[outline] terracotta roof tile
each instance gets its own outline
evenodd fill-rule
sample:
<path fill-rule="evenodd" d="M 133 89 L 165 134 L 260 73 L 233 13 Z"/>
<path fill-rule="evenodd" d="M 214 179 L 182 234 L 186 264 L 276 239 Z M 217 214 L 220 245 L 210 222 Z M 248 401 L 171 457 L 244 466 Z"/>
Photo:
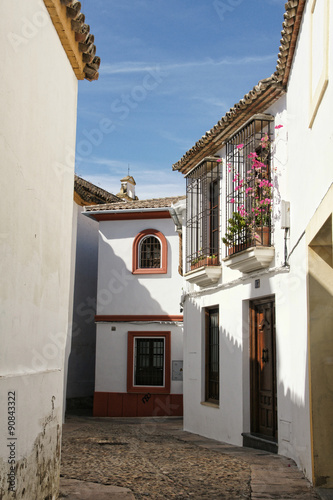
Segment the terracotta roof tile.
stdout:
<path fill-rule="evenodd" d="M 94 35 L 90 34 L 90 29 L 89 25 L 85 24 L 85 17 L 81 10 L 81 3 L 76 0 L 43 0 L 48 11 L 66 53 L 72 65 L 74 71 L 78 79 L 86 79 L 90 81 L 97 80 L 99 76 L 98 70 L 101 62 L 99 57 L 96 57 L 96 47 L 94 44 Z"/>
<path fill-rule="evenodd" d="M 121 201 L 118 197 L 99 187 L 75 175 L 74 186 L 74 190 L 79 196 L 83 200 L 84 204 L 98 204 L 113 203 L 118 202 L 117 205 Z"/>
<path fill-rule="evenodd" d="M 281 37 L 277 64 L 275 73 L 273 74 L 279 79 L 280 79 L 283 85 L 287 84 L 295 49 L 306 0 L 289 0 L 285 5 L 286 11 L 284 15 L 284 21 L 282 25 Z"/>
<path fill-rule="evenodd" d="M 185 194 L 184 196 L 172 197 L 160 198 L 144 200 L 138 200 L 130 202 L 124 202 L 100 205 L 89 206 L 85 207 L 85 212 L 103 211 L 124 210 L 152 209 L 161 208 L 169 208 L 172 204 L 176 203 L 182 199 L 185 199 Z"/>

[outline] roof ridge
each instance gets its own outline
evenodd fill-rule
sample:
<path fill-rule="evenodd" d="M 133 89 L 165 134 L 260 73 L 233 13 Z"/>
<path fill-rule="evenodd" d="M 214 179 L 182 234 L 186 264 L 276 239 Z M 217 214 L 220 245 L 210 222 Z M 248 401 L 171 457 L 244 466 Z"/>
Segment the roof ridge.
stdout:
<path fill-rule="evenodd" d="M 78 79 L 86 79 L 90 81 L 97 80 L 99 76 L 98 70 L 101 62 L 100 58 L 96 56 L 96 47 L 94 44 L 94 35 L 90 33 L 90 26 L 85 23 L 85 16 L 81 11 L 81 2 L 77 0 L 44 0 L 45 5 L 49 13 L 58 35 L 75 73 Z"/>
<path fill-rule="evenodd" d="M 105 203 L 119 203 L 124 202 L 120 198 L 106 190 L 82 178 L 75 174 L 74 185 L 74 190 L 84 201 L 89 202 L 89 201 L 93 202 L 94 201 L 87 196 L 87 192 L 96 197 L 98 197 L 105 201 Z"/>
<path fill-rule="evenodd" d="M 89 211 L 126 210 L 148 209 L 165 208 L 169 208 L 174 203 L 181 199 L 185 199 L 186 197 L 184 194 L 179 196 L 163 197 L 159 198 L 155 198 L 144 200 L 137 200 L 129 202 L 123 202 L 107 203 L 99 205 L 91 205 L 85 207 L 85 211 Z"/>

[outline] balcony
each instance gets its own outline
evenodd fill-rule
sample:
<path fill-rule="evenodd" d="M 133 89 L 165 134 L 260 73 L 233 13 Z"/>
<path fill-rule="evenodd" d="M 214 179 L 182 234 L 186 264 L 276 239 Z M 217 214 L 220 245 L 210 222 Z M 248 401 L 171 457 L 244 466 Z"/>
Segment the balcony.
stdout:
<path fill-rule="evenodd" d="M 248 273 L 268 268 L 273 259 L 275 254 L 275 250 L 271 243 L 271 227 L 262 226 L 257 228 L 253 235 L 246 237 L 246 232 L 245 230 L 242 239 L 238 234 L 233 245 L 228 248 L 228 256 L 223 260 L 226 266 L 233 270 L 237 270 L 244 273 Z"/>
<path fill-rule="evenodd" d="M 226 199 L 226 226 L 225 233 L 222 239 L 227 248 L 227 255 L 224 261 L 227 267 L 247 273 L 267 268 L 273 260 L 275 252 L 271 242 L 272 204 L 274 200 L 274 187 L 271 174 L 271 146 L 273 138 L 273 117 L 269 115 L 254 115 L 248 122 L 229 139 L 226 145 L 227 154 L 226 175 L 227 190 Z"/>
<path fill-rule="evenodd" d="M 195 284 L 202 287 L 208 286 L 216 283 L 220 278 L 222 272 L 222 268 L 219 262 L 218 257 L 214 256 L 201 256 L 192 260 L 190 266 L 190 270 L 185 275 L 185 279 L 191 283 Z"/>
<path fill-rule="evenodd" d="M 246 249 L 240 252 L 232 254 L 233 255 L 227 257 L 223 260 L 226 266 L 233 270 L 237 270 L 243 273 L 248 273 L 261 270 L 267 268 L 273 260 L 275 253 L 274 247 L 255 246 Z"/>

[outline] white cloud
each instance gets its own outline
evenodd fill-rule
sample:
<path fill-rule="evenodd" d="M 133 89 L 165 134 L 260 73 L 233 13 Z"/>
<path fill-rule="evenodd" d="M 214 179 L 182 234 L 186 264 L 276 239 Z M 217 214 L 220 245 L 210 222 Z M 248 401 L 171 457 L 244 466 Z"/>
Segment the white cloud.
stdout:
<path fill-rule="evenodd" d="M 136 194 L 141 199 L 146 199 L 181 195 L 185 194 L 185 186 L 183 176 L 176 172 L 174 172 L 170 169 L 161 170 L 158 165 L 154 166 L 148 165 L 148 166 L 138 162 L 134 164 L 130 163 L 130 173 L 134 178 L 136 182 Z M 89 159 L 89 172 L 85 173 L 85 168 L 79 168 L 77 172 L 79 176 L 108 191 L 114 194 L 118 193 L 120 189 L 120 179 L 127 175 L 128 163 L 121 161 L 100 157 L 95 157 Z M 108 171 L 101 171 L 101 167 L 106 169 Z"/>
<path fill-rule="evenodd" d="M 219 60 L 214 60 L 210 58 L 200 61 L 191 61 L 175 63 L 158 63 L 154 64 L 145 62 L 139 62 L 129 61 L 116 64 L 112 64 L 106 63 L 102 68 L 104 74 L 108 75 L 136 73 L 144 73 L 159 70 L 163 71 L 164 73 L 168 73 L 179 70 L 184 71 L 190 69 L 202 69 L 205 67 L 234 66 L 252 64 L 256 64 L 269 61 L 276 59 L 276 54 L 269 54 L 271 55 L 255 56 L 249 56 L 237 58 L 236 57 L 232 58 L 230 57 Z"/>
<path fill-rule="evenodd" d="M 173 143 L 178 145 L 182 151 L 189 149 L 191 146 L 192 141 L 189 139 L 182 138 L 171 133 L 171 132 L 164 130 L 165 131 L 160 130 L 159 133 L 162 138 Z"/>

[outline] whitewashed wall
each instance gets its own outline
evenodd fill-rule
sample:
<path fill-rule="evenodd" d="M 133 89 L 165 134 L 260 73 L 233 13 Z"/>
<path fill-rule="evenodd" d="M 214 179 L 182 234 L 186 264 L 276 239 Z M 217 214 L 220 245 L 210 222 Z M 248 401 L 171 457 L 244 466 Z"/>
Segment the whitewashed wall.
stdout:
<path fill-rule="evenodd" d="M 0 448 L 0 496 L 5 499 L 13 497 L 8 491 L 7 475 L 9 471 L 7 439 L 8 435 L 7 395 L 9 391 L 15 392 L 16 404 L 15 437 L 16 497 L 23 498 L 56 498 L 59 478 L 60 445 L 62 417 L 64 355 L 69 316 L 70 274 L 73 200 L 77 88 L 77 80 L 43 3 L 36 0 L 18 0 L 10 3 L 2 2 L 0 23 L 1 47 L 0 63 L 3 70 L 0 98 L 2 114 L 0 127 L 1 169 L 3 184 L 1 200 L 1 254 L 0 261 L 2 282 L 0 294 L 1 299 L 0 332 L 1 353 L 0 366 L 0 427 L 2 438 Z"/>
<path fill-rule="evenodd" d="M 160 332 L 171 331 L 171 360 L 183 360 L 183 329 L 182 325 L 155 323 L 147 323 L 143 324 L 133 323 L 120 323 L 107 323 L 97 325 L 96 366 L 96 381 L 95 390 L 98 392 L 112 392 L 127 393 L 127 337 L 128 331 L 143 332 Z M 183 382 L 171 380 L 170 394 L 182 394 L 183 390 Z M 115 331 L 110 331 L 113 326 Z"/>
<path fill-rule="evenodd" d="M 182 279 L 178 272 L 179 241 L 172 218 L 170 219 L 100 222 L 99 262 L 98 277 L 97 314 L 130 315 L 150 314 L 154 315 L 169 314 L 173 315 L 181 313 L 179 305 L 182 285 Z M 146 229 L 155 229 L 163 233 L 168 243 L 168 263 L 167 274 L 132 275 L 132 247 L 135 236 L 141 231 Z"/>
<path fill-rule="evenodd" d="M 186 429 L 206 436 L 240 445 L 242 441 L 241 433 L 250 430 L 249 379 L 249 300 L 274 294 L 276 301 L 276 337 L 277 359 L 279 453 L 293 458 L 308 477 L 312 480 L 309 401 L 309 387 L 307 333 L 308 324 L 307 311 L 307 250 L 303 233 L 333 180 L 331 160 L 333 149 L 333 140 L 331 114 L 333 95 L 331 89 L 333 53 L 329 50 L 328 73 L 328 85 L 318 109 L 313 125 L 309 129 L 310 73 L 310 12 L 311 2 L 307 2 L 292 67 L 286 96 L 265 111 L 275 116 L 275 124 L 282 124 L 283 128 L 276 131 L 274 158 L 275 174 L 274 236 L 275 256 L 270 266 L 270 271 L 259 276 L 255 273 L 244 279 L 241 273 L 228 269 L 223 265 L 222 277 L 216 286 L 208 290 L 188 285 L 184 314 L 184 412 Z M 204 397 L 204 329 L 202 308 L 219 304 L 221 341 L 220 354 L 220 409 L 210 408 L 200 404 Z M 284 268 L 284 230 L 280 228 L 281 221 L 280 200 L 291 201 L 291 226 L 287 241 L 290 269 Z M 313 54 L 321 55 L 315 63 L 314 80 L 318 77 L 316 71 L 323 67 L 323 38 L 316 35 L 313 39 Z M 254 289 L 254 278 L 261 278 L 260 289 Z M 330 8 L 330 34 L 333 28 L 333 16 Z M 222 235 L 225 231 L 225 219 L 222 215 Z M 223 172 L 222 192 L 224 192 L 225 172 Z M 225 160 L 225 152 L 221 149 L 220 155 Z"/>
<path fill-rule="evenodd" d="M 166 219 L 115 221 L 100 222 L 99 258 L 98 275 L 97 308 L 97 315 L 180 315 L 180 299 L 182 291 L 182 277 L 178 274 L 179 254 L 179 237 L 171 218 Z M 96 366 L 95 391 L 127 393 L 127 337 L 128 331 L 171 331 L 171 360 L 182 360 L 183 329 L 181 324 L 157 322 L 145 322 L 97 323 Z M 168 259 L 167 274 L 132 275 L 132 254 L 133 242 L 138 233 L 146 229 L 154 229 L 163 233 L 167 241 L 168 249 Z M 182 394 L 182 381 L 171 381 L 171 394 Z"/>
<path fill-rule="evenodd" d="M 291 233 L 291 246 L 295 244 L 326 193 L 332 181 L 333 126 L 332 122 L 333 94 L 332 90 L 333 68 L 333 54 L 331 42 L 333 30 L 333 15 L 332 8 L 329 9 L 329 33 L 330 37 L 327 41 L 328 57 L 327 74 L 328 84 L 312 126 L 309 129 L 310 113 L 310 74 L 311 70 L 310 49 L 310 40 L 311 36 L 310 27 L 310 11 L 312 2 L 307 2 L 296 49 L 296 57 L 293 63 L 289 80 L 287 97 L 288 117 L 288 134 L 289 152 L 288 185 L 293 202 L 291 213 L 292 222 Z M 313 36 L 312 50 L 314 55 L 313 68 L 313 87 L 314 89 L 324 68 L 324 24 L 327 19 L 323 10 L 326 0 L 315 6 L 319 8 L 317 23 L 314 19 L 314 29 L 318 31 Z"/>
<path fill-rule="evenodd" d="M 275 295 L 276 303 L 276 334 L 279 453 L 293 458 L 309 474 L 311 469 L 310 452 L 309 405 L 307 365 L 307 320 L 304 305 L 306 298 L 306 275 L 299 266 L 293 265 L 289 271 L 281 268 L 279 272 L 260 276 L 260 288 L 255 290 L 254 281 L 258 276 L 252 275 L 240 283 L 231 281 L 210 292 L 197 292 L 186 298 L 184 312 L 184 405 L 185 429 L 208 437 L 242 446 L 242 432 L 250 432 L 250 422 L 249 309 L 249 301 L 270 295 Z M 208 407 L 201 404 L 204 399 L 204 316 L 203 307 L 219 305 L 220 317 L 220 403 L 219 408 Z M 294 325 L 293 309 L 297 311 L 297 325 Z"/>
<path fill-rule="evenodd" d="M 290 259 L 290 265 L 293 272 L 293 279 L 284 293 L 289 302 L 289 351 L 286 344 L 286 333 L 284 339 L 284 350 L 285 358 L 283 368 L 285 394 L 291 399 L 292 431 L 294 441 L 291 449 L 287 443 L 283 443 L 282 453 L 296 455 L 297 461 L 305 471 L 308 477 L 312 479 L 309 444 L 310 429 L 309 416 L 304 427 L 305 420 L 300 412 L 305 398 L 305 408 L 309 412 L 308 379 L 307 308 L 306 282 L 307 264 L 307 249 L 304 237 L 298 242 L 333 181 L 332 157 L 333 153 L 333 129 L 331 115 L 333 104 L 332 80 L 333 76 L 333 55 L 330 42 L 333 31 L 333 12 L 329 1 L 316 2 L 313 21 L 313 34 L 311 35 L 311 1 L 306 4 L 295 54 L 288 85 L 287 99 L 288 121 L 288 188 L 291 205 L 290 249 L 295 248 Z M 320 77 L 324 71 L 326 65 L 328 85 L 319 106 L 311 128 L 309 127 L 311 112 L 311 100 Z M 327 66 L 324 58 L 325 46 L 328 51 Z M 329 5 L 329 18 L 324 12 L 325 5 Z M 325 25 L 326 21 L 328 25 L 328 36 L 325 41 Z M 310 86 L 310 77 L 312 73 L 313 88 L 311 93 Z M 311 65 L 310 51 L 314 52 Z M 303 388 L 305 379 L 305 392 Z"/>

